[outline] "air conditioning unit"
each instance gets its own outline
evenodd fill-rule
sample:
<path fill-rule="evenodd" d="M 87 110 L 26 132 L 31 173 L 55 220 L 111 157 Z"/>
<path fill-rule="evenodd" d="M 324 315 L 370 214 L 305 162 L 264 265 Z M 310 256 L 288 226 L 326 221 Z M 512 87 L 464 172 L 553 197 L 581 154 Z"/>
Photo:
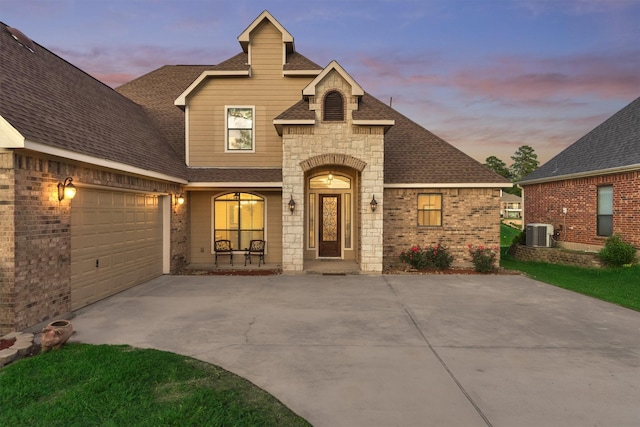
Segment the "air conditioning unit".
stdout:
<path fill-rule="evenodd" d="M 553 234 L 553 226 L 550 224 L 533 223 L 526 225 L 526 245 L 536 247 L 551 247 L 552 238 Z"/>

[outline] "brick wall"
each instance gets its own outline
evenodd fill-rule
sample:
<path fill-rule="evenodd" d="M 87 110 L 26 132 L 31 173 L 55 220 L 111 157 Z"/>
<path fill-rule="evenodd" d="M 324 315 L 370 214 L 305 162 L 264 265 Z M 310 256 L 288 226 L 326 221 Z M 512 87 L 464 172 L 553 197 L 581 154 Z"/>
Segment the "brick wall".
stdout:
<path fill-rule="evenodd" d="M 68 176 L 73 177 L 75 182 L 87 185 L 97 185 L 105 188 L 124 189 L 162 193 L 166 192 L 175 193 L 181 192 L 179 185 L 125 175 L 101 169 L 96 169 L 50 157 L 11 152 L 0 155 L 0 203 L 2 239 L 0 244 L 0 333 L 24 329 L 70 311 L 71 276 L 70 259 L 70 204 L 69 200 L 57 201 L 57 183 Z M 187 229 L 185 205 L 172 207 L 171 224 L 171 270 L 175 271 L 183 267 L 187 260 L 186 237 Z"/>
<path fill-rule="evenodd" d="M 15 307 L 14 296 L 14 279 L 15 271 L 14 260 L 15 236 L 13 231 L 14 227 L 14 213 L 15 201 L 14 203 L 15 176 L 13 168 L 13 154 L 10 152 L 0 152 L 0 337 L 5 332 L 10 330 L 13 324 Z"/>
<path fill-rule="evenodd" d="M 452 268 L 466 268 L 473 267 L 468 251 L 468 245 L 477 246 L 500 247 L 500 189 L 470 188 L 430 188 L 428 189 L 385 189 L 384 230 L 384 268 L 401 264 L 399 257 L 400 253 L 414 245 L 429 246 L 440 242 L 445 245 L 454 258 Z M 443 227 L 417 227 L 417 197 L 418 193 L 443 193 Z"/>
<path fill-rule="evenodd" d="M 640 248 L 640 175 L 640 171 L 574 179 L 524 186 L 524 223 L 545 223 L 552 224 L 556 230 L 562 229 L 557 240 L 562 243 L 572 243 L 599 247 L 605 244 L 606 237 L 597 236 L 597 187 L 601 185 L 613 185 L 613 232 L 621 234 L 624 240 Z M 562 208 L 567 207 L 567 214 L 563 215 Z"/>

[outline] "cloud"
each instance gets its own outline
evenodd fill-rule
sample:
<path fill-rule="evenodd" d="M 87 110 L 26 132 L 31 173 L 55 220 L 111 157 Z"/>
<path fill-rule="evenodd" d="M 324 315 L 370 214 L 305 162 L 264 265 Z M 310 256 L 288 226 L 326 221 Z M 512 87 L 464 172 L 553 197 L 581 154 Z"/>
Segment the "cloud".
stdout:
<path fill-rule="evenodd" d="M 598 14 L 610 12 L 620 12 L 633 7 L 638 4 L 636 0 L 573 0 L 551 1 L 529 0 L 517 0 L 512 2 L 515 7 L 526 11 L 534 16 L 538 16 L 547 13 L 556 13 L 560 11 L 565 14 L 570 15 L 585 15 Z"/>
<path fill-rule="evenodd" d="M 627 98 L 630 93 L 637 93 L 640 88 L 640 50 L 613 55 L 605 54 L 595 54 L 577 55 L 561 58 L 533 58 L 514 56 L 497 58 L 482 66 L 471 69 L 463 69 L 456 72 L 451 83 L 462 92 L 470 96 L 490 96 L 496 99 L 526 101 L 534 102 L 545 99 L 555 99 L 569 97 Z"/>

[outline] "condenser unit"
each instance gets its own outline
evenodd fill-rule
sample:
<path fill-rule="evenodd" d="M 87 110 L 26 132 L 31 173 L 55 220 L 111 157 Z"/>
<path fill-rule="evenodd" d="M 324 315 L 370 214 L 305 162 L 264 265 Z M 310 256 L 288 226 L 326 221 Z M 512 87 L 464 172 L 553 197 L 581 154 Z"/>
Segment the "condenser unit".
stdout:
<path fill-rule="evenodd" d="M 536 247 L 550 247 L 551 245 L 553 233 L 553 226 L 550 224 L 533 223 L 526 225 L 526 245 Z"/>

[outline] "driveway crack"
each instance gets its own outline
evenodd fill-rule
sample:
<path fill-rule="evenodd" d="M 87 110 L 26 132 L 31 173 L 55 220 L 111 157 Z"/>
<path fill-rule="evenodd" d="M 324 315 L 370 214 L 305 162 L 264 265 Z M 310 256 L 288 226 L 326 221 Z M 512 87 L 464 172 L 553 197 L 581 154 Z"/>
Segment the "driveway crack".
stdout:
<path fill-rule="evenodd" d="M 484 421 L 488 427 L 493 427 L 493 425 L 463 386 L 430 342 L 419 326 L 412 312 L 404 303 L 394 286 L 393 286 L 383 274 L 383 279 L 389 288 L 391 289 L 399 303 L 426 344 L 432 353 L 443 367 L 449 376 Z"/>
<path fill-rule="evenodd" d="M 247 328 L 244 333 L 245 343 L 246 344 L 250 343 L 249 342 L 249 334 L 252 328 L 256 321 L 256 318 L 255 315 L 249 323 Z"/>

